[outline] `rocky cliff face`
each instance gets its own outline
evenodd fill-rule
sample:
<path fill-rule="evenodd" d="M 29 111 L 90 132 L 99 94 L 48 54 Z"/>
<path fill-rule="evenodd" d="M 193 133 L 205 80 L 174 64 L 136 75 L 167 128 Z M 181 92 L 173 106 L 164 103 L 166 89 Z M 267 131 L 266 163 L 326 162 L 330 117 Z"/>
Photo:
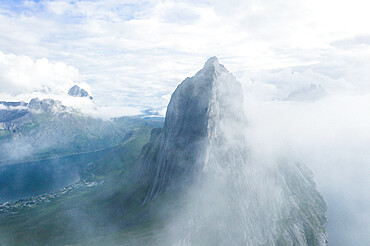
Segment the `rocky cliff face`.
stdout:
<path fill-rule="evenodd" d="M 176 89 L 169 104 L 163 129 L 153 131 L 152 137 L 141 159 L 142 169 L 141 178 L 146 177 L 151 185 L 143 204 L 147 204 L 166 193 L 173 192 L 182 194 L 179 199 L 183 207 L 178 214 L 173 217 L 167 228 L 169 244 L 188 245 L 326 245 L 325 225 L 326 221 L 326 206 L 321 196 L 316 190 L 310 172 L 303 166 L 288 162 L 271 163 L 253 158 L 249 152 L 247 140 L 243 130 L 247 127 L 243 107 L 243 96 L 240 84 L 214 56 L 208 60 L 203 68 L 193 77 L 185 79 Z"/>
<path fill-rule="evenodd" d="M 243 103 L 243 97 L 240 83 L 236 81 L 233 75 L 229 73 L 223 65 L 219 64 L 217 58 L 213 57 L 208 60 L 202 70 L 197 73 L 194 77 L 185 79 L 177 88 L 173 94 L 167 110 L 164 126 L 157 144 L 159 145 L 158 154 L 156 163 L 152 163 L 148 168 L 155 166 L 154 172 L 156 172 L 153 184 L 147 198 L 148 202 L 165 190 L 180 186 L 185 186 L 193 181 L 195 174 L 209 169 L 208 165 L 210 161 L 209 153 L 213 151 L 217 144 L 222 145 L 229 138 L 233 138 L 236 144 L 233 145 L 244 146 L 243 141 L 236 129 L 246 121 L 242 107 Z M 232 131 L 228 132 L 229 136 L 225 137 L 226 132 L 219 130 L 224 125 L 236 128 Z"/>

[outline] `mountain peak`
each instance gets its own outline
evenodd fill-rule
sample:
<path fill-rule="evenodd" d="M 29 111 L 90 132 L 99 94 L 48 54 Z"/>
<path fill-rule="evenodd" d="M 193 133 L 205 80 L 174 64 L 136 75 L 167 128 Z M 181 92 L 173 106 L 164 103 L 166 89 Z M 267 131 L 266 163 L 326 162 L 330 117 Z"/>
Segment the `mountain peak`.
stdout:
<path fill-rule="evenodd" d="M 211 57 L 206 61 L 202 70 L 199 71 L 204 73 L 204 72 L 208 74 L 212 73 L 213 74 L 219 74 L 225 72 L 229 73 L 229 71 L 221 64 L 220 64 L 218 59 L 216 56 L 212 56 L 214 57 Z"/>
<path fill-rule="evenodd" d="M 69 89 L 68 94 L 69 95 L 75 97 L 89 97 L 91 100 L 92 98 L 87 91 L 81 88 L 77 85 L 75 85 Z"/>
<path fill-rule="evenodd" d="M 61 110 L 65 110 L 66 108 L 62 103 L 61 101 L 52 99 L 46 99 L 32 98 L 28 104 L 28 108 L 34 110 L 41 110 L 45 112 L 57 112 Z"/>
<path fill-rule="evenodd" d="M 215 67 L 215 66 L 219 65 L 219 61 L 217 57 L 215 56 L 211 57 L 206 61 L 206 62 L 204 66 L 204 68 L 211 67 L 211 66 Z"/>
<path fill-rule="evenodd" d="M 211 144 L 216 138 L 221 141 L 225 137 L 220 128 L 225 125 L 230 126 L 234 129 L 244 123 L 244 111 L 238 106 L 243 105 L 243 97 L 241 85 L 231 73 L 226 70 L 218 61 L 217 57 L 212 57 L 207 60 L 203 69 L 198 72 L 192 77 L 185 79 L 177 88 L 173 94 L 168 106 L 164 125 L 161 138 L 164 144 L 161 146 L 158 158 L 159 162 L 155 164 L 149 164 L 148 166 L 156 166 L 157 170 L 156 176 L 148 194 L 146 201 L 152 200 L 165 191 L 179 187 L 183 187 L 193 179 L 194 174 L 213 167 L 207 160 L 208 152 Z M 237 131 L 230 131 L 229 136 L 238 142 L 239 136 L 233 134 Z M 168 160 L 178 160 L 176 161 L 166 161 Z"/>
<path fill-rule="evenodd" d="M 205 64 L 204 68 L 181 83 L 174 92 L 168 106 L 164 125 L 162 129 L 153 131 L 150 141 L 143 150 L 142 155 L 138 162 L 140 182 L 146 183 L 147 191 L 143 204 L 147 204 L 164 194 L 179 195 L 179 204 L 187 204 L 179 220 L 174 219 L 172 230 L 176 238 L 174 244 L 178 241 L 188 245 L 214 245 L 216 241 L 208 240 L 203 235 L 219 235 L 220 246 L 233 240 L 234 245 L 278 245 L 285 245 L 325 245 L 326 235 L 324 231 L 326 207 L 324 202 L 304 169 L 289 163 L 267 165 L 251 158 L 247 137 L 244 133 L 247 124 L 243 108 L 243 94 L 241 85 L 236 79 L 223 65 L 219 64 L 217 57 L 211 57 Z M 292 214 L 297 215 L 291 220 Z M 307 198 L 312 202 L 306 203 Z"/>

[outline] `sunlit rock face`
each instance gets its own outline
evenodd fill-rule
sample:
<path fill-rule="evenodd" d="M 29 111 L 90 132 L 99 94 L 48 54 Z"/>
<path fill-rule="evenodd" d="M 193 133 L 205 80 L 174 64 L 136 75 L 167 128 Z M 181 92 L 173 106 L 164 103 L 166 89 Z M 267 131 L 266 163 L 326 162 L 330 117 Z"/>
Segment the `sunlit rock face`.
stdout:
<path fill-rule="evenodd" d="M 169 104 L 163 129 L 154 131 L 146 152 L 142 159 L 144 165 L 142 176 L 151 177 L 151 184 L 144 203 L 148 204 L 165 193 L 174 192 L 180 195 L 181 210 L 171 218 L 166 228 L 165 244 L 176 245 L 303 245 L 326 245 L 325 225 L 326 221 L 326 206 L 321 196 L 316 190 L 309 170 L 302 166 L 282 160 L 278 161 L 270 161 L 255 157 L 248 147 L 248 138 L 245 133 L 247 122 L 243 107 L 243 95 L 241 85 L 214 56 L 206 62 L 204 68 L 193 77 L 185 79 L 176 89 Z"/>

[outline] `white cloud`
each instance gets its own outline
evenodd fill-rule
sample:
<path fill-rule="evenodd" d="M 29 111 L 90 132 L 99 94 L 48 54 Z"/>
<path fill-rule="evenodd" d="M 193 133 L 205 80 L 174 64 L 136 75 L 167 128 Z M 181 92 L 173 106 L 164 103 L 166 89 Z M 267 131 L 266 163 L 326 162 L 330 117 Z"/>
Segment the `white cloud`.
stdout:
<path fill-rule="evenodd" d="M 74 6 L 73 5 L 73 1 L 49 1 L 51 2 L 46 2 L 46 7 L 49 11 L 58 15 L 62 15 L 63 14 L 67 11 L 73 11 Z"/>
<path fill-rule="evenodd" d="M 310 167 L 314 174 L 314 178 L 318 185 L 318 190 L 322 192 L 328 205 L 329 221 L 327 228 L 329 235 L 329 245 L 344 246 L 353 244 L 366 246 L 370 240 L 366 233 L 369 229 L 370 210 L 366 206 L 370 201 L 370 195 L 366 187 L 370 185 L 368 177 L 370 170 L 369 162 L 370 156 L 367 151 L 370 147 L 370 116 L 368 112 L 370 105 L 370 94 L 360 95 L 347 95 L 338 93 L 318 101 L 306 103 L 274 101 L 261 101 L 254 98 L 246 98 L 246 110 L 249 122 L 248 139 L 253 152 L 262 160 L 274 160 L 282 158 L 302 163 Z"/>
<path fill-rule="evenodd" d="M 56 94 L 66 93 L 70 87 L 80 80 L 80 76 L 78 70 L 73 67 L 60 62 L 53 63 L 45 59 L 32 60 L 30 57 L 24 56 L 18 56 L 11 54 L 5 54 L 0 51 L 0 82 L 1 94 L 7 94 L 13 96 L 15 96 L 37 92 L 51 93 Z"/>
<path fill-rule="evenodd" d="M 368 33 L 365 23 L 370 22 L 370 18 L 365 11 L 367 4 L 362 1 L 327 1 L 323 3 L 319 1 L 289 0 L 278 2 L 269 0 L 261 1 L 207 1 L 203 2 L 187 1 L 81 1 L 60 0 L 56 1 L 27 2 L 14 10 L 6 4 L 0 4 L 0 31 L 5 34 L 0 42 L 3 52 L 29 56 L 33 61 L 44 57 L 54 62 L 63 62 L 79 69 L 82 79 L 90 83 L 97 102 L 117 105 L 124 104 L 134 104 L 141 107 L 150 105 L 156 107 L 166 106 L 167 100 L 162 100 L 162 96 L 171 93 L 179 82 L 196 72 L 208 56 L 217 55 L 223 63 L 240 78 L 250 79 L 249 74 L 267 69 L 277 69 L 318 64 L 317 69 L 324 63 L 326 69 L 335 67 L 336 71 L 347 70 L 351 74 L 357 69 L 355 64 L 349 62 L 348 57 L 364 53 L 362 49 L 353 49 L 348 53 L 332 43 Z M 358 61 L 358 65 L 370 56 L 368 52 Z"/>

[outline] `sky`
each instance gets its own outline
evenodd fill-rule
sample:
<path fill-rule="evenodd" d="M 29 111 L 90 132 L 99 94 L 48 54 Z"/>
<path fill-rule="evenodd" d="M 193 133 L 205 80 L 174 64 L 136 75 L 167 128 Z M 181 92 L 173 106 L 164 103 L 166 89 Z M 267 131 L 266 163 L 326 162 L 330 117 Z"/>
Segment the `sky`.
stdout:
<path fill-rule="evenodd" d="M 368 27 L 370 3 L 363 0 L 260 0 L 198 1 L 192 0 L 176 1 L 92 0 L 20 1 L 1 0 L 0 5 L 0 100 L 29 100 L 34 97 L 53 97 L 61 100 L 66 104 L 82 105 L 81 101 L 74 101 L 66 96 L 68 89 L 78 83 L 94 97 L 96 116 L 105 113 L 104 117 L 139 114 L 149 108 L 163 116 L 171 94 L 179 83 L 187 77 L 195 74 L 209 57 L 215 56 L 234 74 L 245 90 L 247 115 L 251 125 L 252 146 L 264 156 L 284 153 L 305 163 L 313 170 L 318 187 L 329 205 L 329 237 L 333 246 L 348 245 L 369 245 L 370 239 L 368 235 L 370 212 L 368 186 L 370 157 L 367 153 L 370 148 L 369 114 L 370 102 L 370 31 Z M 309 88 L 320 88 L 318 92 Z"/>
<path fill-rule="evenodd" d="M 350 93 L 370 91 L 367 61 L 370 57 L 370 33 L 367 28 L 370 18 L 367 11 L 369 4 L 359 0 L 346 1 L 340 0 L 313 1 L 299 0 L 271 1 L 242 1 L 236 0 L 226 1 L 129 1 L 123 0 L 89 1 L 64 0 L 48 1 L 14 1 L 2 0 L 0 4 L 0 100 L 28 100 L 33 97 L 48 94 L 63 95 L 74 84 L 79 84 L 89 90 L 98 105 L 122 108 L 117 114 L 132 114 L 151 107 L 163 113 L 172 92 L 180 82 L 200 69 L 208 57 L 215 56 L 243 83 L 256 95 L 271 98 L 283 98 L 293 91 L 313 83 L 322 85 L 327 91 L 343 91 Z M 265 94 L 266 88 L 270 90 L 268 95 Z"/>

